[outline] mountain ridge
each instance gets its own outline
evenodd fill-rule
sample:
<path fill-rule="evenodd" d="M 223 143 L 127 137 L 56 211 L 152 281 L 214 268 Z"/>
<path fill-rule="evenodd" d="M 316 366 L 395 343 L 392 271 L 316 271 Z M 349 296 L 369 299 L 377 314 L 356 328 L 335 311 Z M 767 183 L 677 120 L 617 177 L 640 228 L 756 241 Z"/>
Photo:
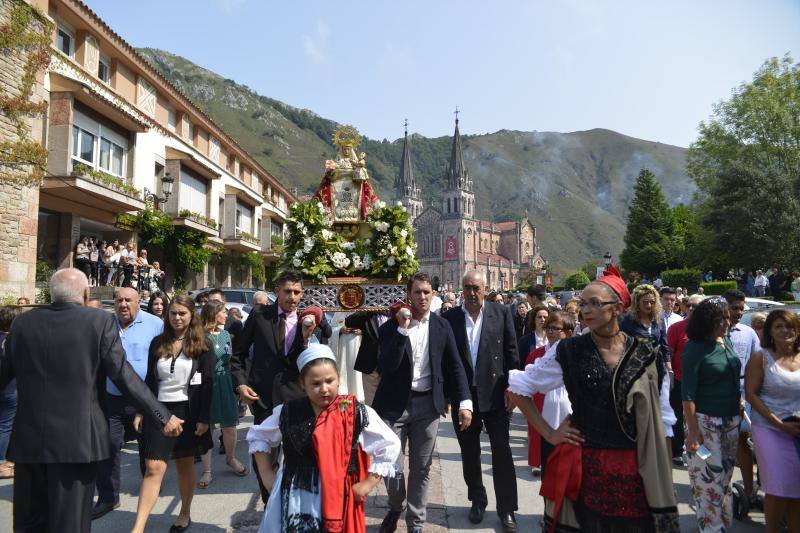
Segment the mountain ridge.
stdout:
<path fill-rule="evenodd" d="M 599 260 L 607 250 L 616 258 L 623 247 L 627 206 L 633 196 L 633 185 L 640 169 L 645 166 L 655 173 L 670 204 L 690 202 L 695 186 L 686 173 L 686 150 L 682 147 L 640 139 L 601 127 L 566 133 L 502 129 L 490 134 L 462 134 L 464 156 L 476 196 L 476 217 L 493 221 L 518 220 L 527 215 L 536 228 L 541 251 L 556 273 L 572 270 L 588 260 Z M 322 176 L 324 161 L 335 155 L 330 135 L 340 123 L 262 95 L 172 53 L 146 47 L 137 51 L 287 187 L 297 187 L 299 194 L 314 192 Z M 424 206 L 439 205 L 438 195 L 450 157 L 452 136 L 428 137 L 412 132 L 412 169 L 422 192 Z M 392 141 L 363 138 L 359 150 L 367 153 L 367 166 L 379 196 L 390 201 L 402 154 L 403 136 Z"/>

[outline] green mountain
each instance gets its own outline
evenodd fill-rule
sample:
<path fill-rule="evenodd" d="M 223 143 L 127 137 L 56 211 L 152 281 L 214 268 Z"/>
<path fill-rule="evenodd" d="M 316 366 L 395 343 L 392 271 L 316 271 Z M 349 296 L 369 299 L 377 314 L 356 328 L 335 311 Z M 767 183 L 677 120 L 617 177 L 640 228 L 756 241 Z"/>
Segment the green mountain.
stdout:
<path fill-rule="evenodd" d="M 609 130 L 594 129 L 573 133 L 501 131 L 491 134 L 462 136 L 465 158 L 475 187 L 477 216 L 496 221 L 524 218 L 525 213 L 536 227 L 542 253 L 557 273 L 573 269 L 588 260 L 600 259 L 607 250 L 617 257 L 622 248 L 627 207 L 632 198 L 636 175 L 643 166 L 649 168 L 659 180 L 670 203 L 689 202 L 695 189 L 686 172 L 686 149 L 630 137 Z M 213 73 L 183 58 L 160 50 L 144 48 L 138 51 L 254 156 L 263 166 L 289 187 L 297 187 L 300 194 L 313 193 L 321 179 L 324 161 L 336 154 L 330 140 L 337 123 L 256 93 L 247 87 Z M 425 205 L 439 205 L 438 196 L 450 155 L 451 137 L 428 138 L 414 134 L 412 140 L 413 173 L 422 188 Z M 402 138 L 391 142 L 364 138 L 360 149 L 367 153 L 368 168 L 380 196 L 389 201 L 402 154 Z"/>

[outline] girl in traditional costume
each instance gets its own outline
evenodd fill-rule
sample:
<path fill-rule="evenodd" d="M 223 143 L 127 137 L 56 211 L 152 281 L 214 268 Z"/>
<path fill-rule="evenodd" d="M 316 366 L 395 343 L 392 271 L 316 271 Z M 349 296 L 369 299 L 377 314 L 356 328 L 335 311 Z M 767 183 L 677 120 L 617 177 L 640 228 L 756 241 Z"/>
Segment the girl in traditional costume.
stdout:
<path fill-rule="evenodd" d="M 612 265 L 596 282 L 588 285 L 581 294 L 582 323 L 591 333 L 562 340 L 534 365 L 530 365 L 523 371 L 511 371 L 508 386 L 517 404 L 531 423 L 555 448 L 548 458 L 541 493 L 545 500 L 545 530 L 550 531 L 629 532 L 679 532 L 677 509 L 671 471 L 671 462 L 665 443 L 659 398 L 660 385 L 665 375 L 659 347 L 647 339 L 632 337 L 619 330 L 619 318 L 632 301 L 623 279 Z M 556 429 L 549 426 L 535 408 L 530 395 L 535 392 L 544 393 L 565 386 L 574 413 Z"/>
<path fill-rule="evenodd" d="M 359 402 L 352 396 L 338 395 L 339 376 L 334 354 L 327 345 L 314 343 L 301 353 L 297 361 L 301 385 L 308 396 L 279 405 L 266 420 L 248 431 L 247 440 L 264 484 L 271 493 L 259 533 L 283 532 L 296 533 L 326 532 L 331 533 L 364 533 L 366 529 L 363 502 L 371 490 L 385 477 L 394 477 L 401 448 L 398 437 L 371 408 Z M 283 465 L 276 474 L 271 467 L 273 462 L 272 449 L 283 446 Z"/>

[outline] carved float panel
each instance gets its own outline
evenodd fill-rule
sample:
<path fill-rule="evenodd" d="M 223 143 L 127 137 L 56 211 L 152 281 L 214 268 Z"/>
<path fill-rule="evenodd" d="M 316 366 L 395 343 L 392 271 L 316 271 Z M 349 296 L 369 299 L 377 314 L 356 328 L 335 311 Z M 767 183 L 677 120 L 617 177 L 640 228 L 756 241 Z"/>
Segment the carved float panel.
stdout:
<path fill-rule="evenodd" d="M 311 305 L 317 305 L 325 311 L 338 312 L 371 311 L 387 311 L 391 305 L 399 301 L 406 301 L 406 288 L 404 284 L 391 281 L 360 278 L 330 278 L 326 284 L 304 284 L 304 296 L 298 308 L 303 309 Z"/>

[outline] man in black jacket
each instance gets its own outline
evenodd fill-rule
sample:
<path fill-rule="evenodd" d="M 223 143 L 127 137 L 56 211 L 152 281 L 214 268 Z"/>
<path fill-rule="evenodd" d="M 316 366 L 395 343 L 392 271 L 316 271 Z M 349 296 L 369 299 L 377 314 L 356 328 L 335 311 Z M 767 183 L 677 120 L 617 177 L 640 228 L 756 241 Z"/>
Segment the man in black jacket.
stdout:
<path fill-rule="evenodd" d="M 485 301 L 486 281 L 483 272 L 473 270 L 466 273 L 462 281 L 464 304 L 445 313 L 444 318 L 451 325 L 471 389 L 475 422 L 467 431 L 456 431 L 461 450 L 463 474 L 468 487 L 468 498 L 473 503 L 468 517 L 472 523 L 481 523 L 488 500 L 482 479 L 481 452 L 481 428 L 485 427 L 490 439 L 492 458 L 492 474 L 496 497 L 498 514 L 505 532 L 517 531 L 514 513 L 517 509 L 517 487 L 515 470 L 509 441 L 510 405 L 505 395 L 510 370 L 518 368 L 518 360 L 514 322 L 509 307 L 497 303 Z"/>
<path fill-rule="evenodd" d="M 429 309 L 433 294 L 429 275 L 418 272 L 408 280 L 408 288 L 411 311 L 404 307 L 380 327 L 378 365 L 382 377 L 371 407 L 395 429 L 404 451 L 408 443 L 409 472 L 407 485 L 402 471 L 398 471 L 396 478 L 387 481 L 390 509 L 380 526 L 380 533 L 394 533 L 404 502 L 407 502 L 406 523 L 409 532 L 421 533 L 426 514 L 428 476 L 438 429 L 439 417 L 445 414 L 448 396 L 458 414 L 456 425 L 462 432 L 469 427 L 472 416 L 472 403 L 465 373 L 459 358 L 452 331 L 448 323 Z"/>
<path fill-rule="evenodd" d="M 90 296 L 86 275 L 75 269 L 63 269 L 55 273 L 50 282 L 52 305 L 31 310 L 17 318 L 13 323 L 0 369 L 0 390 L 13 378 L 17 380 L 18 406 L 7 456 L 16 463 L 14 495 L 14 531 L 30 531 L 89 532 L 97 462 L 110 457 L 110 440 L 107 421 L 98 400 L 108 378 L 140 412 L 155 419 L 167 435 L 179 435 L 182 422 L 158 402 L 126 360 L 114 314 L 83 306 Z"/>
<path fill-rule="evenodd" d="M 300 325 L 298 306 L 303 296 L 302 276 L 298 271 L 286 270 L 280 274 L 276 281 L 277 289 L 277 300 L 275 304 L 254 307 L 245 324 L 244 329 L 234 341 L 234 353 L 230 363 L 235 387 L 242 400 L 249 405 L 254 418 L 254 423 L 259 424 L 271 414 L 274 406 L 305 395 L 298 382 L 299 374 L 296 364 L 299 354 L 305 349 L 317 325 L 313 322 L 310 326 Z M 259 481 L 262 499 L 266 504 L 269 494 L 261 482 L 258 470 L 254 465 L 254 470 Z M 252 358 L 248 363 L 252 346 Z"/>

